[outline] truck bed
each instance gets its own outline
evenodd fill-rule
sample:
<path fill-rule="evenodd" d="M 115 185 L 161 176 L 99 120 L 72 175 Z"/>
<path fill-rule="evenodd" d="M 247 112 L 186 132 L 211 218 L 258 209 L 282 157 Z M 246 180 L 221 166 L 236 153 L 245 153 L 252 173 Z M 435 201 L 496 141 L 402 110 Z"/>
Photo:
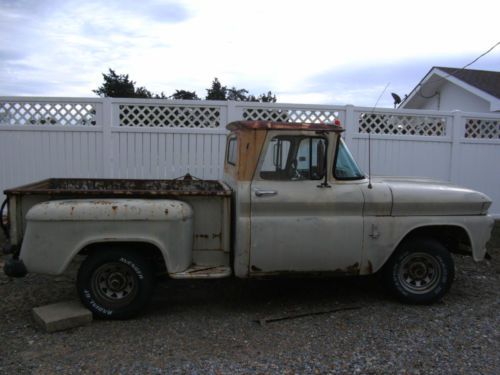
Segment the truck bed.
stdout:
<path fill-rule="evenodd" d="M 164 180 L 98 179 L 53 178 L 10 189 L 4 191 L 8 199 L 10 242 L 15 245 L 21 244 L 26 225 L 25 217 L 28 211 L 36 204 L 50 200 L 79 199 L 123 198 L 162 199 L 176 199 L 189 203 L 195 212 L 194 219 L 194 234 L 193 255 L 195 263 L 199 265 L 213 264 L 226 265 L 229 261 L 230 205 L 232 189 L 222 181 L 193 179 L 188 175 L 184 179 Z"/>

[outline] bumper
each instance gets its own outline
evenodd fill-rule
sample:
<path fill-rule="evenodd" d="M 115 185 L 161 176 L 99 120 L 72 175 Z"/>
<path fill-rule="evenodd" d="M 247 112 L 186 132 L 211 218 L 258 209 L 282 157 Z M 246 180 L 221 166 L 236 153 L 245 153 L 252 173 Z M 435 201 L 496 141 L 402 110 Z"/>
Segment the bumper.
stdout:
<path fill-rule="evenodd" d="M 27 270 L 22 260 L 18 259 L 14 259 L 12 258 L 7 260 L 4 266 L 4 272 L 7 276 L 11 277 L 15 277 L 17 278 L 26 276 L 27 272 Z"/>

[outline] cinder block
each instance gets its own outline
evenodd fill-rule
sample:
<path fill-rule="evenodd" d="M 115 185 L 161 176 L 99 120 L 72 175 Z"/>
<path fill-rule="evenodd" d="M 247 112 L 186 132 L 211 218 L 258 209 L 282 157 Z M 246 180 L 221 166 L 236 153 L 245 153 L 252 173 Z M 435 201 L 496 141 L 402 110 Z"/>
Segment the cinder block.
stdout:
<path fill-rule="evenodd" d="M 33 316 L 36 322 L 47 332 L 52 332 L 64 330 L 76 327 L 90 323 L 92 320 L 92 313 L 84 307 L 77 301 L 68 301 L 39 307 L 33 308 Z"/>

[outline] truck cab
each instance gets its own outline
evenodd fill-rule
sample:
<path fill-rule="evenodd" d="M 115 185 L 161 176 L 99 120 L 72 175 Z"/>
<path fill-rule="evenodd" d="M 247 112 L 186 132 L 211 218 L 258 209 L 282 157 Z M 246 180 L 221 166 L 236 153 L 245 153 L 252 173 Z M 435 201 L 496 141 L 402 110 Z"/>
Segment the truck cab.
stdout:
<path fill-rule="evenodd" d="M 225 181 L 234 190 L 233 203 L 236 236 L 234 240 L 235 259 L 239 260 L 234 266 L 236 275 L 240 277 L 295 273 L 314 273 L 359 274 L 362 260 L 363 238 L 363 186 L 367 186 L 367 179 L 356 164 L 340 136 L 342 128 L 337 125 L 272 124 L 260 122 L 241 122 L 227 126 L 231 132 L 228 137 L 225 167 Z"/>

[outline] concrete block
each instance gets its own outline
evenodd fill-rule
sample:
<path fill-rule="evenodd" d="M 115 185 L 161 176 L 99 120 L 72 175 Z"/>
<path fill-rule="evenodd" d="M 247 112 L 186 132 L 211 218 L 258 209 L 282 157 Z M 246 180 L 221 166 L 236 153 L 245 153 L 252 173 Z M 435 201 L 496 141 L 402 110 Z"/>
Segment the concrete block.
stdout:
<path fill-rule="evenodd" d="M 90 323 L 92 320 L 92 313 L 81 305 L 79 301 L 69 301 L 33 308 L 33 316 L 36 322 L 47 332 L 54 332 L 69 329 Z"/>

